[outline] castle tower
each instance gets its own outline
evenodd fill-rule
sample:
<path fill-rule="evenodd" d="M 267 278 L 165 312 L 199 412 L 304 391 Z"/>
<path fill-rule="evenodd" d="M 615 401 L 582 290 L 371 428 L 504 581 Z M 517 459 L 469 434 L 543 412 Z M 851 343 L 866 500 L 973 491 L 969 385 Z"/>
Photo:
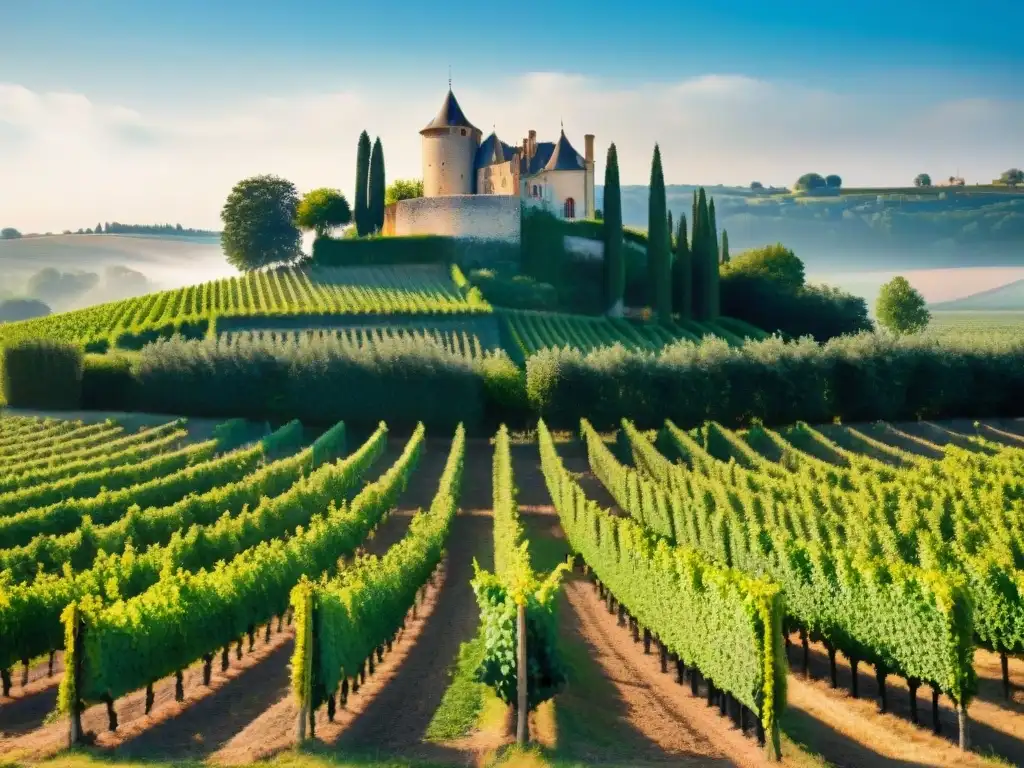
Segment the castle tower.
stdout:
<path fill-rule="evenodd" d="M 461 109 L 450 88 L 438 114 L 420 133 L 422 137 L 423 191 L 425 197 L 473 194 L 475 177 L 474 159 L 481 140 L 482 133 L 468 121 Z"/>

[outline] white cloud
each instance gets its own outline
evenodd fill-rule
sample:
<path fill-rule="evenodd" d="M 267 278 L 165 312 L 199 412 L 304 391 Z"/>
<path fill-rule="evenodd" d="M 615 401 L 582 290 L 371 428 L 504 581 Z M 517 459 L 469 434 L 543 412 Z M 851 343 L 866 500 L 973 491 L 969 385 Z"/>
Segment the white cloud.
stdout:
<path fill-rule="evenodd" d="M 610 140 L 618 145 L 623 183 L 646 183 L 653 143 L 660 141 L 668 183 L 787 183 L 806 170 L 840 174 L 847 185 L 905 184 L 922 170 L 942 178 L 958 169 L 972 181 L 987 181 L 1011 165 L 1022 165 L 1018 126 L 1024 121 L 1024 102 L 1001 102 L 979 99 L 904 103 L 878 95 L 841 94 L 787 82 L 767 82 L 743 75 L 711 74 L 674 83 L 608 84 L 576 74 L 538 72 L 495 83 L 492 88 L 456 87 L 464 112 L 487 134 L 494 125 L 506 143 L 518 143 L 531 127 L 545 140 L 556 137 L 560 119 L 580 152 L 583 133 L 596 133 L 599 165 Z M 276 173 L 294 181 L 301 191 L 317 186 L 338 186 L 351 196 L 357 136 L 363 128 L 382 137 L 389 178 L 420 175 L 420 130 L 440 108 L 443 91 L 405 95 L 370 92 L 298 93 L 288 98 L 261 98 L 213 107 L 187 105 L 146 113 L 91 95 L 35 92 L 18 85 L 0 85 L 0 224 L 36 232 L 88 226 L 98 220 L 141 222 L 170 220 L 193 226 L 217 227 L 220 208 L 232 184 L 249 174 Z"/>

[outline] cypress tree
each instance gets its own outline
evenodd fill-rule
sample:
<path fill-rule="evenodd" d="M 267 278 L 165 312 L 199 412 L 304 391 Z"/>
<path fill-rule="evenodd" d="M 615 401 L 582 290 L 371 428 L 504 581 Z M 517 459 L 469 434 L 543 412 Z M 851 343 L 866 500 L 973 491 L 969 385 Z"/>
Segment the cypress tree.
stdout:
<path fill-rule="evenodd" d="M 720 250 L 719 243 L 714 202 L 713 198 L 709 198 L 708 203 L 708 207 L 709 213 L 708 218 L 711 241 L 713 245 L 713 252 L 717 263 Z"/>
<path fill-rule="evenodd" d="M 721 241 L 721 254 L 720 263 L 724 265 L 729 263 L 730 259 L 727 231 L 723 229 Z"/>
<path fill-rule="evenodd" d="M 378 232 L 383 229 L 384 218 L 386 183 L 384 159 L 382 145 L 378 136 L 373 145 L 370 157 L 368 180 L 368 216 L 370 232 Z"/>
<path fill-rule="evenodd" d="M 673 216 L 671 209 L 667 210 L 667 229 L 669 237 L 670 254 L 673 250 L 674 244 L 672 239 L 675 231 L 674 227 Z"/>
<path fill-rule="evenodd" d="M 693 316 L 693 299 L 692 282 L 693 272 L 691 252 L 687 240 L 687 221 L 685 215 L 680 215 L 676 239 L 672 278 L 673 286 L 673 309 L 684 320 L 690 320 Z"/>
<path fill-rule="evenodd" d="M 608 314 L 615 317 L 621 316 L 623 312 L 625 277 L 624 244 L 623 239 L 621 192 L 616 148 L 613 142 L 608 150 L 605 168 L 603 222 L 604 258 L 604 285 L 605 307 Z"/>
<path fill-rule="evenodd" d="M 669 253 L 669 238 L 667 230 L 667 214 L 666 197 L 660 149 L 656 143 L 652 160 L 649 193 L 649 214 L 647 251 L 648 263 L 648 295 L 653 309 L 659 320 L 671 320 L 671 285 Z"/>
<path fill-rule="evenodd" d="M 370 232 L 371 228 L 368 212 L 368 181 L 371 150 L 371 145 L 368 133 L 364 130 L 359 137 L 357 153 L 355 190 L 354 197 L 354 209 L 353 213 L 358 235 L 363 237 Z"/>
<path fill-rule="evenodd" d="M 697 203 L 691 243 L 692 285 L 692 296 L 693 318 L 698 321 L 708 320 L 710 311 L 708 292 L 709 276 L 709 262 L 712 257 L 717 263 L 717 257 L 709 256 L 709 212 L 705 190 L 701 187 L 697 194 Z"/>

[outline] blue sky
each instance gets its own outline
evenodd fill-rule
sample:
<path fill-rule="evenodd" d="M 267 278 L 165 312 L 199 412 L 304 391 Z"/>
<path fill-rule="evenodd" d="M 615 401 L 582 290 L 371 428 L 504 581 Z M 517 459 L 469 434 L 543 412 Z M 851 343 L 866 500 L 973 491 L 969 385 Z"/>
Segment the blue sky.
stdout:
<path fill-rule="evenodd" d="M 728 2 L 580 2 L 466 5 L 403 0 L 384 3 L 181 0 L 166 4 L 145 0 L 0 0 L 0 152 L 20 193 L 0 191 L 0 212 L 39 227 L 83 226 L 90 218 L 179 217 L 197 225 L 215 225 L 220 202 L 239 172 L 278 172 L 305 186 L 349 186 L 356 137 L 362 126 L 383 138 L 390 176 L 418 176 L 418 129 L 437 111 L 451 64 L 455 90 L 471 120 L 514 144 L 529 126 L 548 137 L 562 119 L 577 145 L 585 132 L 597 133 L 599 153 L 616 140 L 626 182 L 644 182 L 654 141 L 662 142 L 669 182 L 746 183 L 754 178 L 783 185 L 805 170 L 840 173 L 850 184 L 900 183 L 917 168 L 942 177 L 958 170 L 971 180 L 987 180 L 1010 165 L 1024 165 L 1024 141 L 1018 139 L 1024 105 L 1024 2 L 985 0 L 963 3 L 861 0 L 855 3 L 736 0 Z M 40 208 L 44 181 L 67 189 L 93 185 L 87 194 Z"/>

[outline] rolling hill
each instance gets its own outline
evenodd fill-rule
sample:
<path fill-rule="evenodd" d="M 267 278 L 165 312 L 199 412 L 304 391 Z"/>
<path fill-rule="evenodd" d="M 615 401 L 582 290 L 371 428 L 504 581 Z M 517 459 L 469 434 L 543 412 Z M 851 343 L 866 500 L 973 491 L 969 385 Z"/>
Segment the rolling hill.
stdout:
<path fill-rule="evenodd" d="M 994 312 L 1017 311 L 1024 311 L 1024 278 L 999 287 L 975 293 L 959 299 L 933 304 L 930 308 L 934 311 L 942 312 L 947 311 L 990 311 Z"/>

